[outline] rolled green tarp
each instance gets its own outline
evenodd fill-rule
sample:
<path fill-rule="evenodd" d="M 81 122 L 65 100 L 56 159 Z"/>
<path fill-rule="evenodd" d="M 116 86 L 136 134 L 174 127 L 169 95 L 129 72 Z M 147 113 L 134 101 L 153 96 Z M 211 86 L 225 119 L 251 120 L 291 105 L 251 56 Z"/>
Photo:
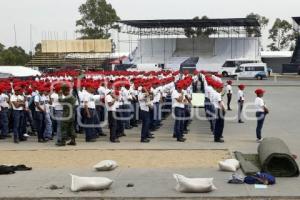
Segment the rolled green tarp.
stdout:
<path fill-rule="evenodd" d="M 281 139 L 277 138 L 265 138 L 258 147 L 258 153 L 259 159 L 261 166 L 261 171 L 271 174 L 276 177 L 294 177 L 299 176 L 299 168 L 290 151 L 288 147 Z"/>

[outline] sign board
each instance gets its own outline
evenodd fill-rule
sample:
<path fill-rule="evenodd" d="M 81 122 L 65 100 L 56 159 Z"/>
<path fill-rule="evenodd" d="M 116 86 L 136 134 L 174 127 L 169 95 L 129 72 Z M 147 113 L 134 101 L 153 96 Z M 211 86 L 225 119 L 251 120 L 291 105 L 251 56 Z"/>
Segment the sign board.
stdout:
<path fill-rule="evenodd" d="M 111 53 L 112 51 L 112 41 L 107 39 L 97 39 L 95 40 L 43 40 L 42 43 L 42 52 L 45 53 Z"/>
<path fill-rule="evenodd" d="M 192 105 L 193 107 L 197 107 L 204 108 L 205 102 L 205 95 L 202 93 L 193 93 L 192 96 Z"/>

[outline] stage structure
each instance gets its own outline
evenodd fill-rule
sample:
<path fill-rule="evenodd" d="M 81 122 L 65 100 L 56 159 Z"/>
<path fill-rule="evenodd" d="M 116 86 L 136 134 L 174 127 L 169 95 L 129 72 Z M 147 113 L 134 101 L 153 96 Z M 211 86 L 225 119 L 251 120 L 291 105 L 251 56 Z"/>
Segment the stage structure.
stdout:
<path fill-rule="evenodd" d="M 129 34 L 131 39 L 135 36 L 136 40 L 118 40 L 119 45 L 123 42 L 129 43 L 131 50 L 131 61 L 138 66 L 149 67 L 164 66 L 165 69 L 178 69 L 185 63 L 195 65 L 198 69 L 217 70 L 228 59 L 242 59 L 240 58 L 260 60 L 260 38 L 251 36 L 247 30 L 255 28 L 260 28 L 260 25 L 256 19 L 240 18 L 232 18 L 230 19 L 202 19 L 196 20 L 182 19 L 160 20 L 125 20 L 119 21 L 120 33 Z M 187 29 L 200 33 L 205 33 L 187 38 L 186 33 Z M 133 42 L 137 42 L 136 48 L 132 48 Z"/>

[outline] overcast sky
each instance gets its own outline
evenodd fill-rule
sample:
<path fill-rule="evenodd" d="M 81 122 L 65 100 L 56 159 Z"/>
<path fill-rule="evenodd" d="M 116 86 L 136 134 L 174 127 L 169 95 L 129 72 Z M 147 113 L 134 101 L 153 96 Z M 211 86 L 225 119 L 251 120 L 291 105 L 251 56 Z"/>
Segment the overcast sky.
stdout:
<path fill-rule="evenodd" d="M 78 7 L 86 0 L 0 0 L 0 42 L 7 46 L 18 45 L 26 49 L 27 51 L 34 47 L 36 43 L 44 39 L 56 38 L 61 39 L 73 39 L 76 37 L 75 30 L 75 21 L 80 18 Z M 300 0 L 108 0 L 116 10 L 121 19 L 161 19 L 192 18 L 196 16 L 201 16 L 206 15 L 211 18 L 245 17 L 248 13 L 253 12 L 263 15 L 271 19 L 271 25 L 277 17 L 286 19 L 290 21 L 292 16 L 300 16 Z M 33 45 L 30 45 L 30 23 L 32 26 L 32 33 Z M 17 35 L 15 41 L 14 26 L 15 26 Z M 263 43 L 267 43 L 266 38 Z"/>

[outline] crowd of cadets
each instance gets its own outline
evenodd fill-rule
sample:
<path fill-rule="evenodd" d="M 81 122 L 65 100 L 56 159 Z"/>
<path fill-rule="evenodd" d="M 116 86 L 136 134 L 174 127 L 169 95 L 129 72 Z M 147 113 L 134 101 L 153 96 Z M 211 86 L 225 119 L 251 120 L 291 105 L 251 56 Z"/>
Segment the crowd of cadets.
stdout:
<path fill-rule="evenodd" d="M 201 90 L 205 95 L 205 110 L 215 142 L 224 142 L 223 136 L 225 109 L 222 97 L 224 93 L 222 81 L 220 77 L 204 72 L 194 72 L 194 74 L 167 71 L 155 72 L 102 72 L 86 73 L 83 79 L 78 79 L 78 74 L 66 72 L 64 76 L 55 74 L 50 74 L 40 77 L 24 80 L 13 79 L 3 80 L 0 84 L 0 126 L 1 130 L 0 139 L 5 139 L 11 137 L 9 134 L 12 130 L 14 142 L 26 141 L 30 135 L 37 135 L 38 142 L 42 143 L 55 139 L 56 146 L 76 145 L 76 134 L 84 132 L 86 142 L 95 142 L 98 137 L 107 135 L 103 133 L 102 126 L 107 118 L 109 130 L 110 142 L 119 143 L 119 138 L 125 136 L 125 130 L 137 127 L 141 122 L 141 135 L 140 142 L 147 143 L 154 137 L 153 132 L 160 128 L 162 120 L 172 113 L 174 117 L 173 137 L 179 142 L 185 142 L 184 134 L 189 131 L 188 126 L 190 122 L 192 93 Z M 258 140 L 262 140 L 261 131 L 265 116 L 268 111 L 262 99 L 264 91 L 258 88 L 255 103 L 257 107 L 257 114 L 258 122 L 256 131 Z M 242 123 L 241 115 L 244 101 L 244 85 L 240 85 L 238 94 L 239 116 L 239 122 Z M 229 111 L 232 97 L 232 81 L 227 81 L 226 91 L 228 99 L 227 107 Z"/>

